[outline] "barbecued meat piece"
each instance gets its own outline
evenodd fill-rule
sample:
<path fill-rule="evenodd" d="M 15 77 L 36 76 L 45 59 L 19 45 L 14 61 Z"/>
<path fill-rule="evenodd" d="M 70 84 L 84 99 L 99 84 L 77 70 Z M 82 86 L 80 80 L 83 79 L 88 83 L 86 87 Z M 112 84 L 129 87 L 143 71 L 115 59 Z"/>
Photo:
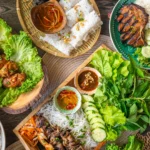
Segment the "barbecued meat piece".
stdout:
<path fill-rule="evenodd" d="M 8 62 L 5 58 L 5 55 L 0 55 L 0 69 Z"/>
<path fill-rule="evenodd" d="M 9 77 L 15 73 L 18 69 L 18 67 L 16 63 L 12 61 L 9 61 L 1 68 L 0 73 L 0 77 L 6 78 L 4 77 Z"/>
<path fill-rule="evenodd" d="M 9 77 L 3 79 L 3 86 L 7 88 L 12 88 L 16 87 L 21 86 L 22 82 L 25 81 L 25 77 L 26 78 L 24 73 L 17 73 Z"/>
<path fill-rule="evenodd" d="M 148 22 L 148 16 L 149 16 L 146 12 L 144 8 L 138 5 L 134 4 L 130 4 L 122 7 L 119 12 L 119 16 L 117 18 L 118 23 L 119 21 L 118 29 L 121 33 L 121 40 L 123 41 L 127 41 L 127 44 L 132 46 L 135 47 L 141 46 L 145 45 L 144 32 L 145 27 Z"/>
<path fill-rule="evenodd" d="M 37 117 L 36 115 L 36 125 L 38 128 L 42 128 L 46 137 L 48 142 L 52 145 L 53 145 L 54 149 L 57 150 L 84 150 L 84 149 L 78 141 L 77 142 L 73 136 L 72 137 L 71 130 L 67 129 L 66 130 L 62 130 L 59 126 L 54 125 L 50 125 L 46 119 L 42 116 L 38 115 Z"/>

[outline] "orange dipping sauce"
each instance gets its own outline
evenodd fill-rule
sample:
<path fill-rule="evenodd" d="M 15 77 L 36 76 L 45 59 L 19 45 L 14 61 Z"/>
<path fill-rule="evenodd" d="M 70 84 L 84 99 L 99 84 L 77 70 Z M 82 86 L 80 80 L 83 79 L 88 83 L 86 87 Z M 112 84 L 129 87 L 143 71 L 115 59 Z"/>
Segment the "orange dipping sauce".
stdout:
<path fill-rule="evenodd" d="M 36 6 L 32 9 L 31 14 L 32 20 L 35 26 L 40 30 L 44 32 L 52 33 L 57 32 L 62 29 L 63 28 L 61 28 L 64 23 L 65 15 L 64 17 L 63 11 L 62 11 L 60 6 L 56 4 L 59 2 L 55 2 L 55 1 L 53 2 L 49 2 Z"/>
<path fill-rule="evenodd" d="M 59 105 L 62 109 L 70 110 L 75 108 L 77 106 L 78 98 L 75 92 L 67 90 L 64 90 L 60 92 L 57 98 L 57 101 Z"/>

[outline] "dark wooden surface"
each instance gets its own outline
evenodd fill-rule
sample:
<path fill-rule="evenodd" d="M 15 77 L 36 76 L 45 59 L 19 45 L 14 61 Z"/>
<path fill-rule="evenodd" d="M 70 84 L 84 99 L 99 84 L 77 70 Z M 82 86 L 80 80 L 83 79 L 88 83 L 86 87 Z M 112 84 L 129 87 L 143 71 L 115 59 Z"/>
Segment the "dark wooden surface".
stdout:
<path fill-rule="evenodd" d="M 6 20 L 8 24 L 12 27 L 14 31 L 18 33 L 22 29 L 17 16 L 16 11 L 16 0 L 0 0 L 0 17 L 1 17 Z M 17 115 L 13 115 L 7 114 L 1 110 L 0 111 L 0 120 L 3 124 L 5 129 L 7 142 L 7 146 L 8 146 L 14 142 L 17 141 L 17 138 L 12 131 L 14 127 L 28 115 L 31 111 L 32 110 L 29 110 L 26 112 L 22 114 Z M 101 34 L 108 35 L 109 35 L 109 27 L 108 29 L 109 24 L 108 13 L 110 13 L 112 11 L 113 7 L 117 1 L 118 0 L 96 0 L 97 3 L 99 7 L 101 13 L 101 17 L 103 21 L 102 32 Z M 39 49 L 38 51 L 39 51 L 40 56 L 43 56 L 44 52 L 43 51 Z"/>

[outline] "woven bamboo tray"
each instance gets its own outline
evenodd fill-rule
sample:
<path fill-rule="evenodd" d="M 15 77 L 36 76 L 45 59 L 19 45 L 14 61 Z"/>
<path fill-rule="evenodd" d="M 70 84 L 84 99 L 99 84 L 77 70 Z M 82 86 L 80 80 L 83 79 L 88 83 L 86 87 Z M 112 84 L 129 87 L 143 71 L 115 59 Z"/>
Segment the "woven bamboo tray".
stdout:
<path fill-rule="evenodd" d="M 70 58 L 75 57 L 81 55 L 85 53 L 92 48 L 98 39 L 99 36 L 101 31 L 101 28 L 97 29 L 98 30 L 94 33 L 90 35 L 90 39 L 86 42 L 82 43 L 84 44 L 77 49 L 72 51 L 76 51 L 69 56 L 68 56 L 64 54 L 58 50 L 53 46 L 39 39 L 40 36 L 44 36 L 44 33 L 38 30 L 33 24 L 30 16 L 30 12 L 34 5 L 33 2 L 33 0 L 16 0 L 16 8 L 18 16 L 19 19 L 23 29 L 26 31 L 35 44 L 37 46 L 41 49 L 49 53 L 59 57 Z M 100 12 L 96 3 L 95 0 L 90 0 L 95 10 L 100 17 Z"/>

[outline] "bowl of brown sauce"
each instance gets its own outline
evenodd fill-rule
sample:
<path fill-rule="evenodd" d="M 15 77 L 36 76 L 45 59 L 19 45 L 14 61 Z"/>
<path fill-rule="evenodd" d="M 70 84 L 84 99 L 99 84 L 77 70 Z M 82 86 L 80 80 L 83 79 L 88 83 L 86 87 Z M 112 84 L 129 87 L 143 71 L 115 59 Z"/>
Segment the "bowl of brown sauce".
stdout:
<path fill-rule="evenodd" d="M 42 4 L 36 6 L 32 8 L 31 13 L 31 15 L 32 21 L 35 27 L 39 30 L 45 33 L 50 34 L 56 33 L 62 30 L 66 25 L 67 21 L 65 13 L 63 9 L 57 1 L 58 0 L 49 0 L 49 1 Z"/>
<path fill-rule="evenodd" d="M 99 79 L 101 76 L 101 74 L 95 69 L 90 67 L 86 67 L 84 68 L 77 73 L 74 79 L 74 82 L 75 86 L 80 93 L 85 94 L 91 95 L 94 94 L 99 84 Z"/>
<path fill-rule="evenodd" d="M 64 86 L 63 88 L 58 89 L 54 97 L 54 104 L 56 108 L 57 109 L 61 112 L 67 114 L 72 114 L 76 112 L 81 106 L 81 96 L 79 92 L 78 92 L 76 88 L 68 86 Z"/>

